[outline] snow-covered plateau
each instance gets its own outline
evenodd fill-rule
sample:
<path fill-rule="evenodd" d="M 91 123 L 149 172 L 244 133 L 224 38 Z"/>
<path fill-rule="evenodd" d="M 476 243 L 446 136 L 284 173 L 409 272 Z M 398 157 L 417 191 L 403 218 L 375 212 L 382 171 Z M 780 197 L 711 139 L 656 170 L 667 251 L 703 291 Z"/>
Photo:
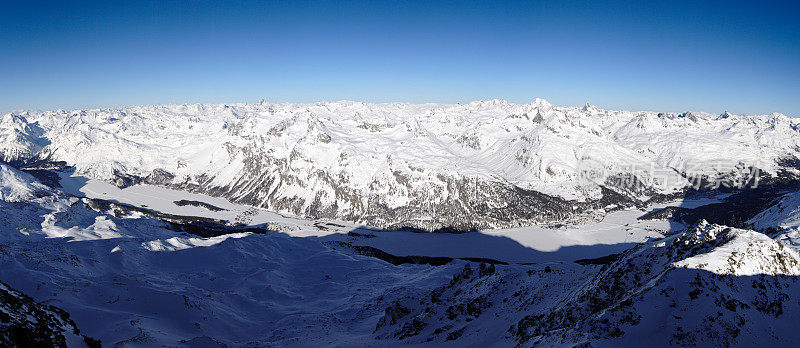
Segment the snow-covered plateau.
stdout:
<path fill-rule="evenodd" d="M 541 100 L 523 106 L 496 100 L 463 104 L 369 104 L 361 103 L 181 105 L 70 111 L 10 113 L 0 119 L 0 346 L 238 347 L 305 346 L 611 346 L 721 346 L 794 345 L 800 338 L 794 325 L 800 318 L 800 200 L 797 121 L 781 115 L 754 116 L 608 111 L 589 106 L 579 108 L 557 107 Z"/>

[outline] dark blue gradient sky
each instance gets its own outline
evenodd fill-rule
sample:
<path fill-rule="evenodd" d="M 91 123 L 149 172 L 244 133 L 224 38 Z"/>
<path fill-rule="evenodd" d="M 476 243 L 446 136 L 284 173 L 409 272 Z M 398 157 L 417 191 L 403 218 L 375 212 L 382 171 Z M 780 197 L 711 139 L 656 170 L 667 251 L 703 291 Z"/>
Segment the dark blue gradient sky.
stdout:
<path fill-rule="evenodd" d="M 703 1 L 547 2 L 274 1 L 246 3 L 230 1 L 133 1 L 71 2 L 3 1 L 0 5 L 0 113 L 16 109 L 46 109 L 196 102 L 277 101 L 301 102 L 348 99 L 362 101 L 453 102 L 497 98 L 525 104 L 540 96 L 558 105 L 581 105 L 586 102 L 605 108 L 640 110 L 757 113 L 779 112 L 800 117 L 800 2 L 707 2 Z"/>

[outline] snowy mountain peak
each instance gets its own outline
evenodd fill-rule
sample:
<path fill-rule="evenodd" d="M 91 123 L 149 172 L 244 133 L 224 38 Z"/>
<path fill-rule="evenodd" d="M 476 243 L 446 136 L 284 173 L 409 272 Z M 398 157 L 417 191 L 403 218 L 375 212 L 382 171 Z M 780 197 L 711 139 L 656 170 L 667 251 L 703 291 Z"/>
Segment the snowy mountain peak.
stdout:
<path fill-rule="evenodd" d="M 677 267 L 703 269 L 714 273 L 741 276 L 762 274 L 773 275 L 800 275 L 800 254 L 796 251 L 785 246 L 781 243 L 761 233 L 750 230 L 744 230 L 709 223 L 703 220 L 693 228 L 679 236 L 675 242 L 692 249 L 694 255 L 683 260 L 673 263 Z"/>
<path fill-rule="evenodd" d="M 541 108 L 542 107 L 551 107 L 553 106 L 550 102 L 545 99 L 539 98 L 535 98 L 531 105 Z"/>
<path fill-rule="evenodd" d="M 0 162 L 11 162 L 32 157 L 38 154 L 47 143 L 41 138 L 43 134 L 42 130 L 35 124 L 29 123 L 27 119 L 20 114 L 14 113 L 4 114 L 0 120 Z"/>

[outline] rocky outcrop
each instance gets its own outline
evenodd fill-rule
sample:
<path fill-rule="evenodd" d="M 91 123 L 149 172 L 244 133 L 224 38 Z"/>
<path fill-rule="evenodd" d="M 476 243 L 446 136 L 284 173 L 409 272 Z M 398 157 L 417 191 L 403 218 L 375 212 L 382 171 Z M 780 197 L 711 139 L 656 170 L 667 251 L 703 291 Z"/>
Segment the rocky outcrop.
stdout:
<path fill-rule="evenodd" d="M 58 308 L 38 303 L 29 297 L 12 289 L 0 281 L 0 346 L 13 347 L 100 347 L 100 342 L 81 335 L 74 322 L 69 318 L 69 314 Z"/>
<path fill-rule="evenodd" d="M 583 266 L 551 264 L 522 267 L 471 263 L 455 274 L 450 282 L 430 291 L 399 298 L 387 307 L 374 332 L 376 338 L 415 344 L 434 342 L 489 342 L 523 346 L 634 345 L 645 337 L 654 345 L 713 345 L 718 346 L 751 345 L 757 342 L 788 343 L 797 338 L 787 324 L 800 316 L 800 305 L 791 300 L 800 287 L 800 257 L 797 252 L 758 232 L 731 228 L 702 221 L 693 227 L 660 240 L 647 243 L 599 262 L 585 262 Z"/>

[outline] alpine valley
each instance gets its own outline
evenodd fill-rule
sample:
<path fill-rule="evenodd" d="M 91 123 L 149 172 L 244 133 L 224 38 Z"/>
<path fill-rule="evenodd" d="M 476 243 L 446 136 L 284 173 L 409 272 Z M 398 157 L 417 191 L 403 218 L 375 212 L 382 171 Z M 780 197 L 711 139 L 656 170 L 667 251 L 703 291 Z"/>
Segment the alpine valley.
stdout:
<path fill-rule="evenodd" d="M 756 116 L 614 111 L 591 107 L 559 107 L 538 99 L 525 105 L 496 100 L 456 104 L 373 104 L 348 101 L 305 104 L 193 104 L 5 114 L 0 124 L 0 346 L 238 347 L 285 346 L 580 346 L 707 346 L 794 345 L 800 334 L 793 326 L 800 316 L 800 121 L 780 114 Z"/>

